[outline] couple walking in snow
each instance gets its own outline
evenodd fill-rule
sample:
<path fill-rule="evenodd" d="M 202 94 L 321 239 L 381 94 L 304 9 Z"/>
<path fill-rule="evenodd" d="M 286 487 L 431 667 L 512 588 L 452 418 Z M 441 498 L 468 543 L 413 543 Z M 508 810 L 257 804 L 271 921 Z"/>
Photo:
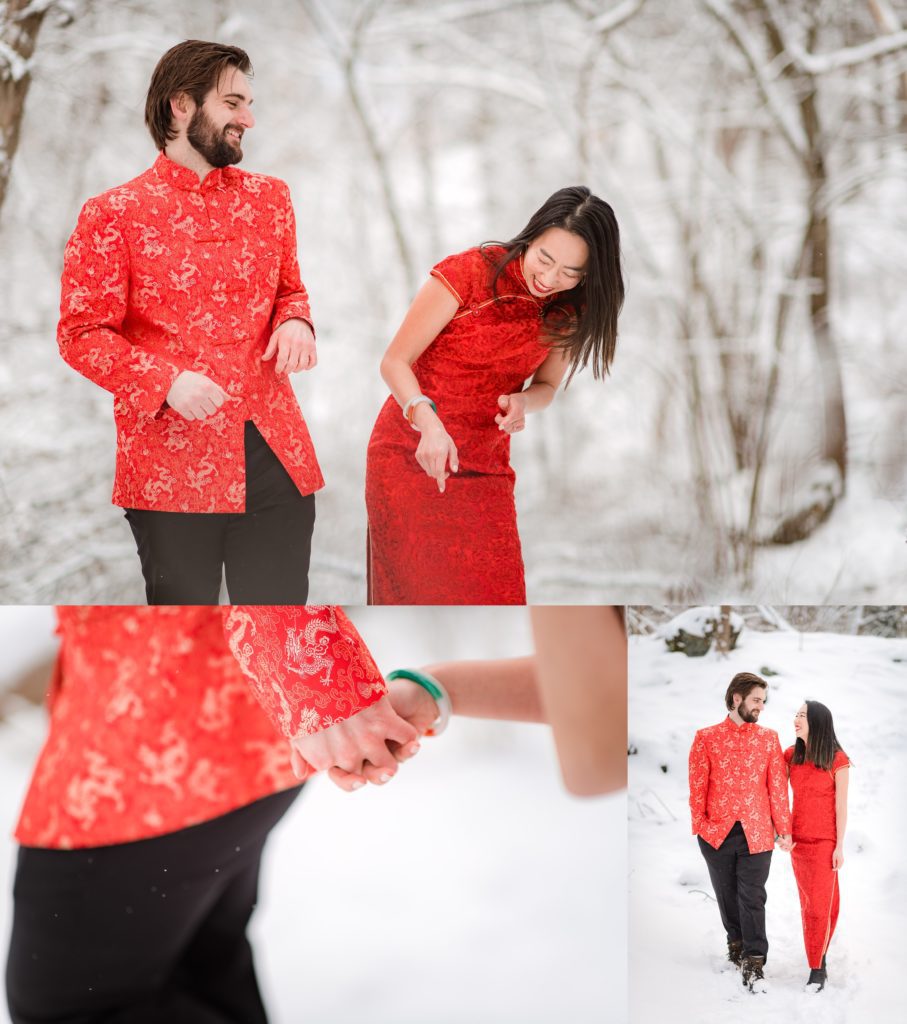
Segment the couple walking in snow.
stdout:
<path fill-rule="evenodd" d="M 764 969 L 768 952 L 765 911 L 767 881 L 774 845 L 791 854 L 800 899 L 805 948 L 810 969 L 807 985 L 817 993 L 826 983 L 826 953 L 837 923 L 839 904 L 839 870 L 843 864 L 849 760 L 835 737 L 831 711 L 818 701 L 805 701 L 794 719 L 795 744 L 783 752 L 776 732 L 758 725 L 758 719 L 766 703 L 768 684 L 756 674 L 743 672 L 734 676 L 724 696 L 728 714 L 722 723 L 697 731 L 689 756 L 689 781 L 692 828 L 706 862 L 728 943 L 728 960 L 741 969 L 742 983 L 752 991 L 764 991 Z M 794 793 L 793 815 L 788 800 L 788 781 Z"/>

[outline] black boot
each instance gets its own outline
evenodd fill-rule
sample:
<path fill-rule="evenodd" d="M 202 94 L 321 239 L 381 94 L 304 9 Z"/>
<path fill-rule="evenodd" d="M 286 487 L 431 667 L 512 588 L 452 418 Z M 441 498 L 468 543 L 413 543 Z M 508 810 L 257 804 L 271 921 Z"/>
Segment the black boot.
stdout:
<path fill-rule="evenodd" d="M 730 963 L 739 968 L 741 964 L 743 946 L 742 945 L 742 940 L 728 939 L 727 944 L 728 948 L 727 959 Z"/>
<path fill-rule="evenodd" d="M 826 955 L 824 953 L 823 956 L 821 966 L 822 970 L 826 972 L 826 979 L 827 977 Z"/>
<path fill-rule="evenodd" d="M 827 974 L 824 966 L 818 969 L 811 969 L 809 978 L 807 983 L 807 987 L 816 986 L 815 991 L 818 992 L 823 990 L 827 979 Z"/>
<path fill-rule="evenodd" d="M 765 956 L 748 954 L 742 957 L 741 963 L 742 977 L 742 984 L 752 992 L 766 992 L 763 970 L 765 962 Z"/>

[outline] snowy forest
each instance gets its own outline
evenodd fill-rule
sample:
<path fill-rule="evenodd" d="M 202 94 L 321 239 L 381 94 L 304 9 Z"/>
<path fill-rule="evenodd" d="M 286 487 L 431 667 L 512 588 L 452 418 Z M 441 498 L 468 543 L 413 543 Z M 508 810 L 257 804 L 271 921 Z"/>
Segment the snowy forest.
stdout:
<path fill-rule="evenodd" d="M 513 444 L 530 603 L 739 600 L 807 603 L 907 601 L 907 400 L 907 354 L 901 334 L 907 313 L 907 5 L 901 0 L 608 0 L 261 0 L 253 7 L 226 0 L 187 5 L 170 0 L 7 0 L 0 8 L 0 595 L 5 602 L 141 601 L 137 558 L 122 512 L 110 505 L 114 450 L 111 398 L 62 364 L 54 340 L 63 247 L 85 199 L 141 173 L 156 155 L 142 121 L 145 88 L 158 57 L 181 38 L 212 38 L 244 46 L 254 62 L 257 124 L 246 140 L 244 166 L 288 180 L 296 207 L 300 256 L 319 335 L 320 366 L 294 380 L 326 477 L 314 536 L 311 600 L 362 603 L 365 591 L 364 463 L 368 434 L 386 394 L 377 363 L 419 284 L 436 260 L 487 239 L 510 239 L 555 188 L 583 182 L 612 204 L 620 222 L 628 291 L 613 374 L 603 383 L 581 373 Z"/>

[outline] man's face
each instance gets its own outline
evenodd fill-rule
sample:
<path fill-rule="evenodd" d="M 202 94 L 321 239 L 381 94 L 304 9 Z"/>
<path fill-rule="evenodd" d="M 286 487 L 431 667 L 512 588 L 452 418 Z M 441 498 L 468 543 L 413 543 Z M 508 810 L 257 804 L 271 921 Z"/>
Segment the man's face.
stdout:
<path fill-rule="evenodd" d="M 187 140 L 212 167 L 223 167 L 241 162 L 243 156 L 241 141 L 245 130 L 254 126 L 254 118 L 251 112 L 252 96 L 250 85 L 245 75 L 233 67 L 222 76 L 217 86 L 208 92 L 201 107 L 195 109 L 187 129 Z"/>
<path fill-rule="evenodd" d="M 736 709 L 740 717 L 744 722 L 751 723 L 757 722 L 761 711 L 764 707 L 766 699 L 766 692 L 764 688 L 758 687 L 754 687 L 750 692 L 745 699 L 741 700 Z M 735 701 L 739 698 L 735 695 Z"/>

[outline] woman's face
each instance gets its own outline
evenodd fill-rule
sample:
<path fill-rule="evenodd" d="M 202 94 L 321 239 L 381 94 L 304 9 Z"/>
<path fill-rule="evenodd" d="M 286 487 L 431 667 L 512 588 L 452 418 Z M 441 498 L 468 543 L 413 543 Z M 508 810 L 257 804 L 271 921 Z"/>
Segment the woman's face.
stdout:
<path fill-rule="evenodd" d="M 807 717 L 807 705 L 804 703 L 795 715 L 794 724 L 794 728 L 797 738 L 802 739 L 806 744 L 809 731 Z"/>
<path fill-rule="evenodd" d="M 586 242 L 577 235 L 558 227 L 547 229 L 530 243 L 523 257 L 523 274 L 531 294 L 539 298 L 551 296 L 557 292 L 569 290 L 577 286 L 583 279 L 589 254 Z"/>

